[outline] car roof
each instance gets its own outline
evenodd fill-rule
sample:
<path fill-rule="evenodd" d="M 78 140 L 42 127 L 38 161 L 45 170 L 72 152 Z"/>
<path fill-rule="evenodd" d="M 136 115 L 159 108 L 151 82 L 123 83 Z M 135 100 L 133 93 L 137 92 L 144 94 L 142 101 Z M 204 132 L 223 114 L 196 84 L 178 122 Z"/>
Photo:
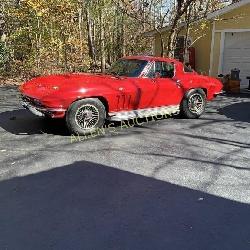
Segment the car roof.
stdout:
<path fill-rule="evenodd" d="M 123 59 L 132 59 L 130 60 L 135 59 L 139 60 L 154 61 L 163 61 L 170 62 L 181 63 L 177 60 L 172 58 L 162 57 L 146 56 L 125 56 L 127 57 L 123 57 Z"/>

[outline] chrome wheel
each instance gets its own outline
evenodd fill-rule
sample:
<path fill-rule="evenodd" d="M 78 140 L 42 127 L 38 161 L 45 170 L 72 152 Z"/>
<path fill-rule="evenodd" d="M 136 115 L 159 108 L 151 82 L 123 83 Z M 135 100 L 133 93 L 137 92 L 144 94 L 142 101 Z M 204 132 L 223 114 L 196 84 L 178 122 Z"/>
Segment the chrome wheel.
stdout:
<path fill-rule="evenodd" d="M 204 109 L 204 104 L 205 106 L 204 100 L 201 94 L 197 93 L 195 93 L 189 97 L 188 103 L 188 107 L 190 111 L 191 112 L 198 115 L 202 113 Z"/>
<path fill-rule="evenodd" d="M 98 124 L 99 120 L 99 113 L 98 108 L 93 105 L 89 104 L 85 104 L 87 105 L 84 105 L 79 108 L 78 109 L 75 114 L 75 121 L 77 125 L 81 128 L 85 130 L 93 129 Z"/>

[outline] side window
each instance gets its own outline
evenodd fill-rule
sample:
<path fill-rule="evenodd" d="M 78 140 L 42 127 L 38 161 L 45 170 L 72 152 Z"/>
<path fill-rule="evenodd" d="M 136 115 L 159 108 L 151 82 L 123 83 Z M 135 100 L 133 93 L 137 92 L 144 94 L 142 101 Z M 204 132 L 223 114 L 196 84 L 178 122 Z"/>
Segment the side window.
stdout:
<path fill-rule="evenodd" d="M 151 67 L 148 72 L 147 75 L 148 78 L 153 78 L 157 75 L 159 75 L 161 79 L 162 78 L 172 78 L 174 75 L 174 64 L 165 62 L 156 61 Z"/>
<path fill-rule="evenodd" d="M 155 66 L 156 65 L 152 64 L 148 72 L 147 73 L 147 77 L 150 78 L 154 78 L 155 76 Z"/>
<path fill-rule="evenodd" d="M 155 62 L 155 72 L 159 73 L 161 78 L 172 78 L 174 75 L 174 64 L 165 62 Z"/>

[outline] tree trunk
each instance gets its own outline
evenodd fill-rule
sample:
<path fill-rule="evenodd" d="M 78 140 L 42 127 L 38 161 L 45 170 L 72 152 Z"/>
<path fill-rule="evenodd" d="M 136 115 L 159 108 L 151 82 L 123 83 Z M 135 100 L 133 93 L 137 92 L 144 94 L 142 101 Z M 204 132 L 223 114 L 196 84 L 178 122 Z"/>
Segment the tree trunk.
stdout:
<path fill-rule="evenodd" d="M 85 9 L 86 11 L 87 27 L 88 38 L 88 42 L 89 56 L 91 59 L 93 64 L 96 65 L 96 58 L 95 47 L 93 39 L 93 35 L 92 24 L 89 11 L 89 7 L 87 5 Z"/>
<path fill-rule="evenodd" d="M 124 16 L 122 13 L 121 28 L 121 55 L 123 58 L 126 54 L 126 48 L 125 33 L 124 20 Z"/>
<path fill-rule="evenodd" d="M 40 34 L 36 34 L 36 66 L 38 71 L 40 71 L 41 53 L 41 49 L 42 45 L 41 44 L 42 38 L 42 34 L 41 25 L 39 17 L 37 17 L 37 29 L 39 33 Z"/>
<path fill-rule="evenodd" d="M 105 40 L 104 27 L 104 21 L 102 9 L 100 9 L 99 17 L 100 19 L 100 47 L 101 63 L 101 72 L 104 73 L 105 71 L 105 65 L 106 61 L 105 54 L 105 42 L 104 38 Z"/>
<path fill-rule="evenodd" d="M 84 59 L 83 56 L 83 41 L 84 39 L 82 29 L 83 25 L 82 24 L 82 18 L 83 6 L 81 5 L 78 10 L 79 17 L 78 18 L 78 27 L 79 31 L 80 47 L 81 57 L 82 61 Z"/>
<path fill-rule="evenodd" d="M 191 11 L 191 7 L 189 7 L 186 15 L 186 31 L 184 43 L 184 62 L 186 63 L 188 52 L 188 40 L 190 28 L 190 21 Z"/>
<path fill-rule="evenodd" d="M 172 28 L 168 37 L 167 54 L 168 57 L 174 57 L 174 47 L 177 34 L 178 30 L 177 25 L 179 19 L 180 18 L 176 16 L 173 23 Z"/>
<path fill-rule="evenodd" d="M 63 56 L 64 70 L 65 72 L 68 71 L 68 57 L 67 50 L 66 35 L 62 32 L 64 31 L 61 31 L 62 35 L 63 49 Z"/>
<path fill-rule="evenodd" d="M 184 13 L 186 13 L 189 6 L 195 0 L 189 0 L 185 1 L 181 0 L 177 0 L 176 14 L 175 15 L 171 29 L 171 31 L 168 38 L 167 55 L 169 57 L 173 57 L 174 55 L 174 48 L 177 35 L 178 31 L 178 23 L 182 17 Z"/>

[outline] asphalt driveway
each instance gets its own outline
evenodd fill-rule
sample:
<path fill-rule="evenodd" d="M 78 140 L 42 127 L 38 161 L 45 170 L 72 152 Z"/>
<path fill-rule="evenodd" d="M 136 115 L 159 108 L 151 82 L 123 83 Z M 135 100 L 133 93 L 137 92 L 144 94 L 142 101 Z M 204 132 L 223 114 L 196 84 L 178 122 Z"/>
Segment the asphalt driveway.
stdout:
<path fill-rule="evenodd" d="M 198 120 L 172 118 L 149 122 L 145 120 L 133 127 L 116 125 L 115 129 L 97 137 L 89 138 L 71 136 L 67 131 L 62 121 L 48 121 L 34 116 L 19 105 L 16 88 L 0 86 L 0 249 L 36 250 L 45 249 L 73 250 L 84 249 L 153 249 L 186 249 L 194 250 L 207 249 L 250 249 L 250 96 L 246 94 L 235 96 L 221 96 L 208 105 L 207 113 Z"/>

